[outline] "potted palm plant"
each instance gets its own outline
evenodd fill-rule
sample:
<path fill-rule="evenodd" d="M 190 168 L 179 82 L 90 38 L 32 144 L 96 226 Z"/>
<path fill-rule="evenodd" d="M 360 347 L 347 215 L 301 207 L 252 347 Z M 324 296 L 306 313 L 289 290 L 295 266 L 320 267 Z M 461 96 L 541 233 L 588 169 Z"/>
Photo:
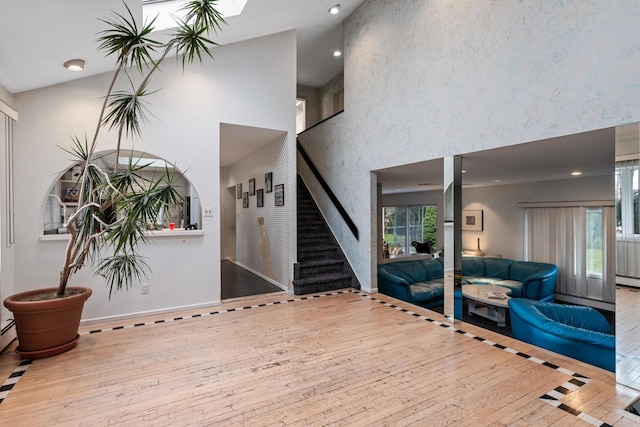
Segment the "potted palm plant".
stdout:
<path fill-rule="evenodd" d="M 191 0 L 182 7 L 184 19 L 178 19 L 168 41 L 162 42 L 151 39 L 155 19 L 139 27 L 128 7 L 126 14 L 115 13 L 113 17 L 101 20 L 108 28 L 98 34 L 99 49 L 115 58 L 115 71 L 107 90 L 92 138 L 73 137 L 71 147 L 65 150 L 72 155 L 78 167 L 77 186 L 77 209 L 64 224 L 69 236 L 61 268 L 58 286 L 19 293 L 5 299 L 4 304 L 14 315 L 19 345 L 16 351 L 24 358 L 46 357 L 61 353 L 75 346 L 78 338 L 78 328 L 84 303 L 91 294 L 91 288 L 68 286 L 69 279 L 86 264 L 92 265 L 95 273 L 104 277 L 110 296 L 113 291 L 130 288 L 134 280 L 148 273 L 149 268 L 139 253 L 138 245 L 146 240 L 146 224 L 154 222 L 161 210 L 179 203 L 181 198 L 176 190 L 173 169 L 166 166 L 164 172 L 150 179 L 143 172 L 148 165 L 131 156 L 125 166 L 116 161 L 113 168 L 106 168 L 95 160 L 100 131 L 104 129 L 113 130 L 117 133 L 116 160 L 120 157 L 124 142 L 128 137 L 140 136 L 142 122 L 146 120 L 147 106 L 145 99 L 154 91 L 150 90 L 151 79 L 164 61 L 174 55 L 183 67 L 206 56 L 212 57 L 211 49 L 217 44 L 208 37 L 221 29 L 224 19 L 216 8 L 216 0 Z M 118 91 L 114 89 L 120 79 L 127 79 L 131 86 L 130 91 Z"/>

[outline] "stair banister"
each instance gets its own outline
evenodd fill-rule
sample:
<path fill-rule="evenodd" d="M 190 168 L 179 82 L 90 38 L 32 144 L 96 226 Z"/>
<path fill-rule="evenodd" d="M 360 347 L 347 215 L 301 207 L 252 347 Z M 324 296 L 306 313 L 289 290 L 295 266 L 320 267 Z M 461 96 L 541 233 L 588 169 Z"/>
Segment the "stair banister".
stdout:
<path fill-rule="evenodd" d="M 359 240 L 359 232 L 357 227 L 337 197 L 331 189 L 314 164 L 307 153 L 302 146 L 299 140 L 297 140 L 297 148 L 302 157 L 308 165 L 314 176 L 325 192 L 357 240 Z"/>

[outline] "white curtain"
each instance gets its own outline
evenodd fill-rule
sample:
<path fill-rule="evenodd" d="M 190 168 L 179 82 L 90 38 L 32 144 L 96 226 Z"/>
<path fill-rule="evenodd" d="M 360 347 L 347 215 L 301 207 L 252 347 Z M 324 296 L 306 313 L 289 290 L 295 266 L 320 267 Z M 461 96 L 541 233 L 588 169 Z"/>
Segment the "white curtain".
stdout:
<path fill-rule="evenodd" d="M 526 209 L 527 225 L 527 246 L 528 260 L 555 264 L 559 270 L 556 288 L 557 293 L 611 302 L 615 302 L 615 212 L 613 207 L 603 207 L 603 272 L 602 277 L 595 277 L 587 274 L 586 257 L 586 207 L 546 207 L 544 208 L 530 208 Z"/>
<path fill-rule="evenodd" d="M 621 211 L 621 223 L 619 224 L 616 245 L 616 266 L 617 274 L 621 276 L 635 278 L 640 278 L 640 234 L 635 234 L 639 227 L 640 216 L 634 215 L 634 205 L 633 200 L 635 191 L 637 192 L 637 185 L 639 164 L 639 160 L 616 161 L 616 198 L 619 202 L 619 208 Z M 634 178 L 635 180 L 635 190 L 634 188 Z"/>
<path fill-rule="evenodd" d="M 616 233 L 615 228 L 616 220 L 615 207 L 602 207 L 603 221 L 603 229 L 602 233 L 603 251 L 603 271 L 602 282 L 596 290 L 595 295 L 598 295 L 598 291 L 602 288 L 602 299 L 605 301 L 615 303 L 616 291 L 615 285 L 616 283 Z"/>

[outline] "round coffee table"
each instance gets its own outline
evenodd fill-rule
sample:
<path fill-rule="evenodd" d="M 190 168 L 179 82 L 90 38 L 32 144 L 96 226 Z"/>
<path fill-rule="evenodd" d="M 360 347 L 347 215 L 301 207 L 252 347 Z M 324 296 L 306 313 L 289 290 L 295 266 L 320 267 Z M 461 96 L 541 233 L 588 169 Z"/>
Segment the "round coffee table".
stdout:
<path fill-rule="evenodd" d="M 508 307 L 509 294 L 512 293 L 510 289 L 505 287 L 485 285 L 462 285 L 462 295 L 468 299 L 468 313 L 477 315 L 497 322 L 498 327 L 506 327 L 506 311 Z M 504 298 L 490 298 L 491 293 L 500 296 Z M 481 307 L 476 305 L 477 302 L 481 303 Z"/>

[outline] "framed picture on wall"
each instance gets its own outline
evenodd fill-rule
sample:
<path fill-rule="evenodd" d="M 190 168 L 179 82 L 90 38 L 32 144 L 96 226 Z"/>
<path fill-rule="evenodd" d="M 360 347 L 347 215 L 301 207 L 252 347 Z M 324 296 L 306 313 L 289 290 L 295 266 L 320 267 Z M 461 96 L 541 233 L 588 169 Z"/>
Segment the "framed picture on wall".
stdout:
<path fill-rule="evenodd" d="M 271 193 L 273 190 L 273 186 L 272 181 L 273 173 L 271 172 L 265 174 L 265 192 L 267 193 Z"/>
<path fill-rule="evenodd" d="M 462 231 L 483 231 L 483 210 L 462 210 Z"/>
<path fill-rule="evenodd" d="M 244 192 L 243 195 L 243 208 L 248 208 L 249 206 L 249 194 L 248 192 Z"/>
<path fill-rule="evenodd" d="M 257 207 L 260 208 L 264 206 L 264 190 L 262 189 L 258 189 L 257 192 Z"/>
<path fill-rule="evenodd" d="M 236 184 L 236 197 L 237 199 L 241 199 L 242 197 L 242 185 L 243 184 L 240 183 Z"/>
<path fill-rule="evenodd" d="M 284 184 L 277 184 L 279 185 L 275 185 L 275 206 L 284 206 L 285 202 L 284 188 Z"/>
<path fill-rule="evenodd" d="M 249 191 L 248 191 L 250 196 L 254 196 L 255 194 L 255 178 L 253 178 L 249 180 Z"/>

